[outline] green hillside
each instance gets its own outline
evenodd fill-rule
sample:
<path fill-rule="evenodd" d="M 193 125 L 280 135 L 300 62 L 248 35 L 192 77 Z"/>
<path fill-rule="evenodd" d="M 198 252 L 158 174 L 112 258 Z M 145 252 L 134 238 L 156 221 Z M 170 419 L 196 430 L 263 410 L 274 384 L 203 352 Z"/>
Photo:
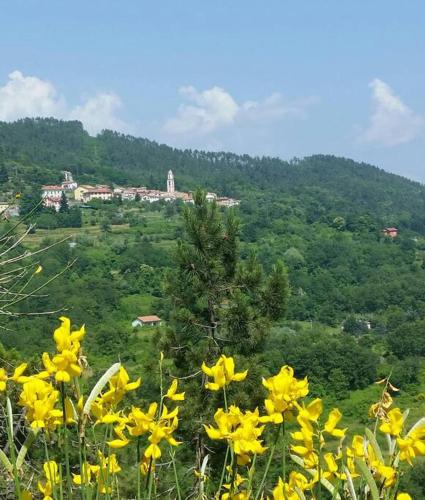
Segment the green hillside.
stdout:
<path fill-rule="evenodd" d="M 368 165 L 341 158 L 319 155 L 287 162 L 276 158 L 254 158 L 246 155 L 240 156 L 229 153 L 211 153 L 199 151 L 179 150 L 147 140 L 106 131 L 96 137 L 90 137 L 79 122 L 65 122 L 52 119 L 26 119 L 11 123 L 0 123 L 0 161 L 7 165 L 14 188 L 24 190 L 29 184 L 59 181 L 63 169 L 71 170 L 80 183 L 89 182 L 146 185 L 153 188 L 163 188 L 165 173 L 170 167 L 174 170 L 179 190 L 190 190 L 200 186 L 228 195 L 246 199 L 248 193 L 265 200 L 287 200 L 290 196 L 291 206 L 303 212 L 307 222 L 313 222 L 322 218 L 367 216 L 381 224 L 398 226 L 420 232 L 425 232 L 425 188 L 419 184 Z"/>
<path fill-rule="evenodd" d="M 242 200 L 234 212 L 241 225 L 237 250 L 245 276 L 269 277 L 277 261 L 282 261 L 287 269 L 291 292 L 285 317 L 255 325 L 264 338 L 251 356 L 242 352 L 246 339 L 245 330 L 236 341 L 241 353 L 237 360 L 259 376 L 274 373 L 285 363 L 294 366 L 298 376 L 309 376 L 312 394 L 342 407 L 345 421 L 359 431 L 367 420 L 367 406 L 380 395 L 374 381 L 391 373 L 393 383 L 401 389 L 397 398 L 403 408 L 412 407 L 411 419 L 418 419 L 424 412 L 425 376 L 425 187 L 369 165 L 329 156 L 315 156 L 287 162 L 274 158 L 255 158 L 225 153 L 185 151 L 108 131 L 91 138 L 78 122 L 28 119 L 0 125 L 0 194 L 5 201 L 21 193 L 19 201 L 26 215 L 35 205 L 41 184 L 61 181 L 63 169 L 72 171 L 77 182 L 140 185 L 164 189 L 167 169 L 174 170 L 177 190 L 205 189 Z M 155 367 L 159 349 L 167 349 L 166 330 L 177 326 L 175 304 L 170 298 L 170 281 L 178 269 L 177 240 L 187 241 L 182 204 L 127 202 L 93 202 L 73 227 L 62 227 L 65 215 L 38 208 L 14 230 L 17 239 L 32 221 L 37 226 L 13 252 L 36 252 L 68 236 L 67 240 L 35 256 L 30 265 L 43 267 L 31 282 L 35 287 L 65 270 L 37 296 L 16 305 L 13 316 L 1 316 L 0 356 L 14 363 L 19 359 L 34 360 L 51 345 L 51 333 L 60 314 L 68 315 L 76 326 L 85 323 L 88 333 L 85 343 L 90 354 L 90 377 L 97 377 L 111 362 L 121 359 L 134 377 L 144 371 L 144 398 L 156 397 Z M 166 327 L 135 330 L 130 324 L 137 315 L 157 314 L 165 320 Z M 236 310 L 235 321 L 246 311 L 252 322 L 257 321 L 257 301 L 245 297 Z M 382 228 L 396 225 L 400 234 L 394 239 L 382 235 Z M 249 392 L 235 395 L 244 403 L 257 402 L 258 395 Z M 0 223 L 2 235 L 13 228 L 14 219 Z M 232 310 L 227 299 L 218 304 L 225 316 Z M 232 211 L 218 209 L 224 219 Z M 415 487 L 420 491 L 420 473 Z M 30 312 L 51 313 L 28 316 Z"/>

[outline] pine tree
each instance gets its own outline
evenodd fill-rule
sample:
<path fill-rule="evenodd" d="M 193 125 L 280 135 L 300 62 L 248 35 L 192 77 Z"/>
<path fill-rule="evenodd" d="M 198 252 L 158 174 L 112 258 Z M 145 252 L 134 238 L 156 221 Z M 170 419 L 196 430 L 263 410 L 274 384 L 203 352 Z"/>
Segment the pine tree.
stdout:
<path fill-rule="evenodd" d="M 202 362 L 211 363 L 223 353 L 237 357 L 238 368 L 243 369 L 251 365 L 251 371 L 261 370 L 261 364 L 258 357 L 262 351 L 271 323 L 285 314 L 289 288 L 285 269 L 281 263 L 276 264 L 268 278 L 254 254 L 241 263 L 239 252 L 239 223 L 231 210 L 223 216 L 216 204 L 206 201 L 205 193 L 199 191 L 195 193 L 193 206 L 185 206 L 183 210 L 185 238 L 178 242 L 174 257 L 174 265 L 168 276 L 166 290 L 170 300 L 170 317 L 169 328 L 162 339 L 162 348 L 174 362 L 173 372 L 182 377 L 190 377 L 186 382 L 186 389 L 192 401 L 191 408 L 186 410 L 192 415 L 202 415 L 219 395 L 206 394 L 203 388 L 205 380 L 201 377 L 191 377 L 198 372 Z M 245 385 L 234 397 L 248 404 L 253 401 L 258 402 L 258 390 Z M 198 458 L 203 456 L 202 431 L 193 425 L 185 431 L 198 443 Z"/>
<path fill-rule="evenodd" d="M 262 342 L 267 332 L 270 322 L 277 320 L 285 315 L 289 289 L 286 271 L 281 261 L 275 264 L 268 279 L 254 254 L 242 263 L 239 256 L 239 224 L 231 210 L 223 217 L 216 204 L 207 202 L 203 192 L 196 192 L 193 207 L 185 206 L 184 215 L 185 240 L 178 242 L 173 270 L 168 277 L 167 288 L 172 307 L 171 328 L 166 344 L 172 349 L 176 365 L 186 370 L 195 369 L 205 360 L 215 356 L 226 348 L 231 353 L 253 354 L 262 350 Z"/>
<path fill-rule="evenodd" d="M 63 214 L 69 212 L 69 207 L 67 198 L 64 192 L 62 192 L 61 197 L 60 204 L 59 213 Z"/>

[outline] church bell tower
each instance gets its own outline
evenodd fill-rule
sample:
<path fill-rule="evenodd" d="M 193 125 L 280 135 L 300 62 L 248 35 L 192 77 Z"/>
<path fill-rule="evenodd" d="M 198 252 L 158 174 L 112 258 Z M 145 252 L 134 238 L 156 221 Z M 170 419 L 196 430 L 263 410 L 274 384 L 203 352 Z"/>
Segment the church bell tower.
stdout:
<path fill-rule="evenodd" d="M 167 192 L 169 193 L 173 193 L 175 192 L 174 177 L 171 169 L 168 171 L 167 182 Z"/>

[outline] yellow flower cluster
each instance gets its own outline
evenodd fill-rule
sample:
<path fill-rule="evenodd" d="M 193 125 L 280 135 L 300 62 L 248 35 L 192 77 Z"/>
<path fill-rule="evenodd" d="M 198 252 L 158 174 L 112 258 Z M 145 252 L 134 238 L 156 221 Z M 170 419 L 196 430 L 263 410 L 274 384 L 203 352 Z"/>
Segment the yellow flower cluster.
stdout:
<path fill-rule="evenodd" d="M 410 428 L 406 425 L 407 414 L 395 406 L 388 389 L 397 390 L 385 379 L 385 388 L 379 402 L 371 406 L 370 416 L 375 419 L 374 431 L 366 429 L 364 435 L 356 434 L 348 441 L 346 428 L 341 424 L 343 416 L 337 407 L 326 413 L 321 399 L 308 399 L 309 385 L 307 378 L 297 379 L 292 367 L 282 366 L 277 374 L 263 379 L 264 401 L 262 408 L 246 409 L 227 403 L 229 385 L 246 379 L 248 371 L 236 371 L 234 358 L 222 354 L 213 366 L 202 365 L 204 388 L 216 392 L 222 390 L 224 407 L 216 408 L 212 422 L 203 426 L 209 439 L 227 444 L 222 473 L 207 468 L 207 455 L 197 474 L 200 499 L 239 500 L 257 499 L 292 500 L 320 498 L 322 488 L 333 498 L 360 498 L 410 500 L 409 494 L 398 491 L 399 481 L 405 467 L 412 466 L 417 457 L 425 456 L 425 417 Z M 145 406 L 125 406 L 125 398 L 130 392 L 134 396 L 141 385 L 141 378 L 133 380 L 121 364 L 114 364 L 96 384 L 88 397 L 81 395 L 79 379 L 85 366 L 81 348 L 86 329 L 71 330 L 71 321 L 63 316 L 53 336 L 57 352 L 51 357 L 47 352 L 42 355 L 43 371 L 26 376 L 27 364 L 22 362 L 9 376 L 5 368 L 0 368 L 0 393 L 5 393 L 9 415 L 11 411 L 9 384 L 17 384 L 19 388 L 18 405 L 23 408 L 27 424 L 36 440 L 39 429 L 45 445 L 46 453 L 42 476 L 35 487 L 45 500 L 61 498 L 66 489 L 68 497 L 99 498 L 100 494 L 112 499 L 118 492 L 119 474 L 122 470 L 114 451 L 135 445 L 137 449 L 137 498 L 141 498 L 141 473 L 147 476 L 143 483 L 149 499 L 157 486 L 164 464 L 157 461 L 168 451 L 173 464 L 178 499 L 183 497 L 178 487 L 178 470 L 175 461 L 175 448 L 182 443 L 177 440 L 180 407 L 175 404 L 185 400 L 185 392 L 179 392 L 179 381 L 175 378 L 163 392 L 162 366 L 163 354 L 160 359 L 161 393 L 158 402 L 150 402 Z M 0 461 L 8 471 L 8 477 L 14 476 L 17 498 L 31 499 L 30 488 L 21 490 L 20 479 L 24 454 L 21 449 L 21 457 L 12 464 L 3 452 Z M 271 482 L 268 476 L 277 445 L 281 445 L 282 469 Z M 79 462 L 70 463 L 68 434 L 72 434 L 81 451 Z M 88 443 L 86 425 L 91 425 L 94 443 Z M 381 450 L 380 441 L 386 442 L 389 449 Z M 287 454 L 291 461 L 291 466 L 286 467 Z M 55 451 L 50 455 L 50 446 L 56 446 Z M 253 477 L 261 470 L 262 478 Z M 62 457 L 58 462 L 48 457 Z M 207 477 L 208 481 L 208 496 L 205 492 Z"/>
<path fill-rule="evenodd" d="M 45 370 L 38 376 L 47 378 L 53 374 L 57 382 L 69 382 L 73 377 L 77 377 L 81 375 L 81 367 L 78 362 L 80 351 L 80 340 L 85 336 L 85 329 L 83 325 L 79 330 L 71 332 L 71 324 L 69 318 L 65 317 L 61 317 L 61 326 L 55 330 L 53 337 L 56 344 L 57 353 L 51 360 L 48 353 L 43 353 L 42 359 Z"/>
<path fill-rule="evenodd" d="M 41 481 L 38 482 L 38 487 L 39 491 L 43 494 L 43 500 L 53 500 L 54 495 L 56 487 L 60 484 L 60 477 L 58 464 L 54 461 L 51 460 L 43 464 L 43 468 L 45 479 L 43 482 Z"/>
<path fill-rule="evenodd" d="M 149 444 L 144 453 L 145 458 L 156 460 L 161 457 L 161 450 L 159 444 L 164 441 L 173 446 L 178 446 L 180 443 L 176 441 L 173 435 L 178 426 L 178 407 L 169 413 L 167 407 L 163 403 L 161 413 L 158 412 L 158 406 L 155 402 L 150 404 L 148 411 L 146 413 L 137 407 L 133 407 L 127 417 L 120 417 L 119 424 L 113 429 L 119 438 L 108 442 L 108 445 L 112 448 L 122 448 L 126 446 L 130 443 L 130 439 L 126 437 L 125 430 L 132 437 L 138 437 L 145 434 L 149 434 L 148 438 Z"/>
<path fill-rule="evenodd" d="M 299 380 L 294 377 L 294 369 L 288 366 L 283 366 L 278 374 L 267 379 L 263 379 L 263 386 L 270 392 L 265 402 L 265 407 L 269 417 L 269 421 L 278 424 L 282 423 L 284 418 L 284 414 L 293 410 L 297 400 L 306 396 L 309 391 L 307 378 Z"/>
<path fill-rule="evenodd" d="M 261 455 L 267 450 L 262 445 L 262 441 L 258 439 L 263 434 L 264 426 L 260 426 L 261 420 L 258 409 L 253 412 L 249 411 L 243 412 L 237 406 L 231 405 L 228 412 L 220 408 L 215 412 L 214 419 L 217 427 L 204 425 L 205 429 L 210 439 L 227 441 L 237 456 L 238 464 L 243 465 L 249 463 L 251 459 L 251 455 Z"/>
<path fill-rule="evenodd" d="M 0 370 L 0 392 L 6 391 L 7 386 L 7 381 L 9 380 L 14 382 L 21 383 L 25 382 L 28 379 L 23 374 L 28 366 L 27 363 L 23 363 L 15 368 L 13 375 L 9 377 L 6 372 L 5 368 L 1 367 Z"/>
<path fill-rule="evenodd" d="M 111 454 L 105 458 L 104 454 L 100 451 L 98 451 L 98 464 L 92 465 L 87 462 L 82 463 L 82 467 L 81 474 L 73 474 L 73 480 L 74 484 L 81 486 L 81 485 L 88 486 L 93 484 L 97 485 L 98 491 L 101 494 L 109 494 L 112 492 L 111 481 L 117 473 L 118 474 L 122 470 L 119 465 L 115 454 Z"/>
<path fill-rule="evenodd" d="M 235 365 L 232 357 L 226 357 L 225 355 L 221 355 L 215 366 L 209 367 L 203 362 L 201 369 L 208 377 L 213 378 L 214 382 L 207 382 L 204 387 L 213 391 L 217 391 L 235 381 L 237 382 L 245 380 L 248 372 L 247 370 L 239 373 L 235 373 Z"/>
<path fill-rule="evenodd" d="M 40 429 L 53 430 L 62 423 L 63 412 L 55 407 L 59 400 L 59 391 L 55 389 L 51 384 L 41 379 L 33 378 L 23 384 L 23 388 L 19 400 L 19 405 L 26 409 L 26 418 L 31 424 L 31 428 Z"/>

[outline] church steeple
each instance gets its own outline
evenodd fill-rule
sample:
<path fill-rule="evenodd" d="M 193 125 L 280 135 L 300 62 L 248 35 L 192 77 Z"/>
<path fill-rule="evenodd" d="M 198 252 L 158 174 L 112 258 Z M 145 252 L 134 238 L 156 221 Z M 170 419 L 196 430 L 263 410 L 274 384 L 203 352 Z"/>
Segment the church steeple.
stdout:
<path fill-rule="evenodd" d="M 170 170 L 168 171 L 167 182 L 167 192 L 170 193 L 174 193 L 175 191 L 174 178 L 172 170 Z"/>

